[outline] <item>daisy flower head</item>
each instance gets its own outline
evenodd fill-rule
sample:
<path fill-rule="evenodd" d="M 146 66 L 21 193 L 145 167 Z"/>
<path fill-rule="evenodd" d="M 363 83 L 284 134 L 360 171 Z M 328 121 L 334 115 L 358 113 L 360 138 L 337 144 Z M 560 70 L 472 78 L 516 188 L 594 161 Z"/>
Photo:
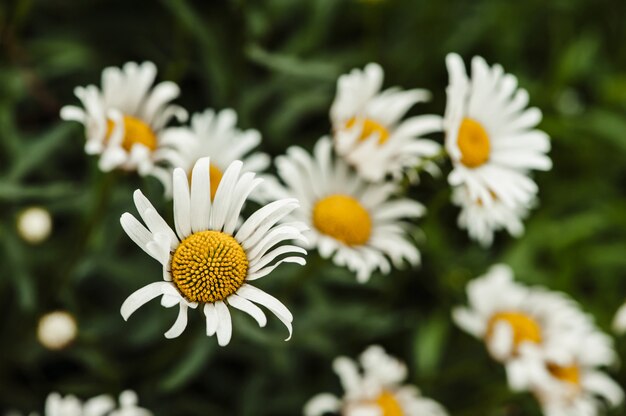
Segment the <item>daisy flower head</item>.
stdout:
<path fill-rule="evenodd" d="M 541 110 L 527 107 L 529 98 L 526 90 L 518 88 L 516 76 L 505 73 L 500 65 L 489 66 L 482 57 L 473 57 L 472 62 L 472 77 L 468 78 L 463 61 L 459 55 L 452 53 L 445 58 L 450 78 L 447 90 L 447 102 L 443 124 L 445 135 L 445 147 L 452 161 L 453 169 L 448 178 L 452 186 L 465 185 L 471 199 L 490 206 L 492 201 L 498 200 L 511 208 L 528 202 L 538 191 L 537 185 L 527 174 L 532 170 L 550 170 L 552 165 L 550 158 L 545 154 L 551 149 L 548 134 L 535 128 L 542 118 Z"/>
<path fill-rule="evenodd" d="M 300 147 L 294 146 L 287 150 L 287 154 L 276 159 L 278 174 L 285 185 L 275 182 L 268 184 L 268 192 L 278 198 L 293 197 L 300 201 L 301 209 L 292 211 L 291 219 L 304 222 L 311 230 L 306 234 L 308 242 L 303 245 L 307 248 L 317 248 L 323 258 L 332 258 L 336 265 L 343 266 L 356 273 L 357 280 L 365 283 L 376 269 L 386 274 L 390 272 L 391 267 L 389 259 L 398 268 L 406 261 L 413 265 L 419 264 L 419 252 L 413 243 L 409 241 L 407 234 L 408 224 L 402 220 L 421 217 L 426 209 L 416 201 L 392 197 L 397 188 L 393 183 L 378 184 L 368 183 L 354 173 L 342 158 L 333 158 L 331 141 L 326 136 L 317 142 L 312 156 Z"/>
<path fill-rule="evenodd" d="M 443 407 L 433 400 L 423 397 L 415 386 L 402 384 L 407 379 L 407 369 L 404 363 L 389 355 L 379 346 L 371 346 L 361 355 L 358 363 L 346 357 L 338 357 L 333 364 L 334 370 L 339 377 L 345 392 L 341 398 L 329 393 L 323 393 L 315 396 L 307 402 L 304 408 L 304 416 L 319 416 L 329 413 L 340 414 L 344 416 L 443 416 L 447 415 Z"/>
<path fill-rule="evenodd" d="M 219 184 L 225 170 L 234 160 L 242 160 L 244 172 L 260 172 L 266 170 L 270 163 L 269 155 L 253 150 L 261 143 L 261 134 L 257 131 L 252 129 L 244 131 L 237 128 L 237 114 L 231 109 L 226 109 L 218 112 L 207 108 L 204 112 L 193 114 L 190 127 L 174 127 L 166 129 L 163 134 L 162 142 L 164 149 L 155 158 L 157 162 L 163 162 L 171 168 L 167 170 L 160 169 L 152 172 L 164 184 L 167 195 L 171 195 L 172 170 L 177 167 L 183 168 L 190 176 L 193 167 L 197 160 L 203 157 L 211 157 L 210 171 L 211 177 L 211 197 L 214 198 Z"/>
<path fill-rule="evenodd" d="M 535 201 L 534 196 L 529 195 L 532 199 L 525 203 L 516 203 L 512 206 L 507 205 L 497 198 L 489 203 L 485 203 L 480 199 L 472 199 L 467 185 L 456 186 L 452 191 L 452 202 L 461 208 L 457 221 L 459 228 L 466 229 L 471 239 L 475 240 L 484 247 L 488 247 L 492 244 L 495 232 L 502 230 L 506 230 L 511 236 L 518 237 L 522 235 L 524 231 L 524 226 L 523 221 L 527 216 Z"/>
<path fill-rule="evenodd" d="M 433 173 L 438 173 L 438 167 L 429 159 L 439 154 L 442 146 L 422 136 L 443 130 L 441 117 L 434 115 L 422 115 L 403 119 L 409 109 L 417 103 L 430 100 L 430 92 L 421 89 L 405 90 L 392 88 L 381 91 L 384 76 L 382 67 L 375 63 L 369 63 L 363 70 L 355 69 L 339 78 L 337 85 L 337 94 L 330 110 L 336 152 L 349 162 L 364 179 L 374 182 L 382 182 L 389 173 L 398 180 L 404 172 L 416 175 L 416 171 L 407 169 L 421 167 Z"/>
<path fill-rule="evenodd" d="M 80 122 L 85 125 L 86 140 L 85 149 L 86 153 L 100 155 L 99 168 L 104 171 L 119 169 L 131 171 L 136 170 L 142 175 L 149 173 L 155 168 L 154 162 L 161 152 L 161 133 L 171 119 L 175 118 L 182 122 L 187 119 L 187 112 L 179 106 L 170 104 L 180 93 L 178 86 L 173 82 L 165 81 L 153 86 L 157 71 L 156 66 L 151 62 L 138 63 L 128 62 L 122 68 L 112 67 L 105 68 L 102 73 L 102 85 L 101 89 L 93 85 L 75 88 L 75 94 L 83 104 L 84 108 L 71 105 L 61 108 L 61 118 Z"/>
<path fill-rule="evenodd" d="M 520 366 L 526 357 L 538 357 L 544 360 L 555 360 L 559 362 L 571 360 L 577 348 L 577 339 L 574 334 L 592 327 L 592 322 L 589 316 L 581 312 L 576 303 L 561 293 L 548 291 L 540 287 L 528 287 L 514 281 L 512 271 L 507 265 L 494 265 L 485 275 L 471 281 L 467 287 L 469 307 L 458 307 L 453 310 L 453 318 L 459 327 L 479 339 L 483 339 L 492 358 L 505 364 L 509 383 L 514 390 L 524 390 L 524 373 L 520 374 Z"/>
<path fill-rule="evenodd" d="M 162 264 L 163 280 L 151 283 L 130 295 L 120 309 L 125 321 L 140 307 L 154 298 L 161 297 L 161 305 L 167 308 L 178 306 L 179 312 L 175 323 L 165 334 L 165 338 L 175 338 L 183 332 L 187 324 L 187 311 L 201 305 L 206 319 L 206 330 L 208 337 L 217 334 L 218 345 L 225 346 L 230 342 L 232 332 L 230 307 L 249 313 L 262 328 L 267 322 L 265 314 L 256 304 L 266 306 L 287 328 L 291 337 L 293 315 L 280 301 L 249 283 L 269 274 L 282 263 L 305 264 L 306 251 L 300 247 L 282 243 L 289 240 L 303 240 L 304 224 L 300 222 L 278 223 L 299 205 L 296 199 L 282 199 L 269 203 L 256 211 L 240 224 L 240 212 L 248 196 L 263 181 L 250 172 L 242 173 L 242 162 L 236 161 L 227 166 L 213 200 L 210 191 L 210 158 L 202 158 L 193 166 L 191 186 L 184 168 L 176 168 L 173 173 L 174 232 L 139 190 L 134 193 L 135 205 L 146 226 L 129 213 L 122 214 L 121 225 L 131 239 L 147 253 Z"/>
<path fill-rule="evenodd" d="M 135 392 L 128 390 L 121 393 L 119 397 L 119 406 L 113 398 L 107 395 L 101 395 L 90 399 L 84 402 L 72 395 L 62 396 L 57 393 L 50 393 L 46 399 L 44 416 L 151 416 L 152 412 L 138 406 L 138 399 Z M 10 413 L 9 416 L 19 416 L 19 413 Z M 31 413 L 30 416 L 38 416 L 38 413 Z"/>

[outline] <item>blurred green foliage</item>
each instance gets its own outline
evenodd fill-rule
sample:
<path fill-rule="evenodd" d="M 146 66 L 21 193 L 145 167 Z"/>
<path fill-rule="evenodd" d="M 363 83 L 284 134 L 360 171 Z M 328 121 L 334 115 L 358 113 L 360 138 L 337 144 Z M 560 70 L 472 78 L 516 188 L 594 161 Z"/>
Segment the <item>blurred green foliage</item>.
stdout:
<path fill-rule="evenodd" d="M 0 409 L 41 410 L 47 393 L 54 390 L 86 397 L 131 388 L 137 390 L 143 404 L 160 415 L 298 415 L 305 400 L 321 391 L 341 392 L 330 363 L 337 354 L 355 356 L 371 343 L 379 343 L 410 364 L 411 381 L 458 416 L 508 416 L 541 414 L 532 397 L 508 393 L 502 367 L 490 360 L 481 344 L 451 325 L 450 308 L 464 301 L 464 285 L 494 262 L 509 262 L 520 280 L 568 292 L 608 330 L 613 313 L 626 296 L 626 52 L 626 2 L 611 0 L 502 1 L 490 0 L 436 2 L 421 0 L 291 0 L 194 2 L 187 0 L 134 1 L 2 0 L 0 12 L 0 314 Z M 165 214 L 172 215 L 157 181 L 120 173 L 105 175 L 97 169 L 95 159 L 84 154 L 81 127 L 58 120 L 60 106 L 78 101 L 71 93 L 76 85 L 98 84 L 102 67 L 149 59 L 159 66 L 159 78 L 177 81 L 184 92 L 179 102 L 191 110 L 232 107 L 239 113 L 241 126 L 258 128 L 264 135 L 263 149 L 275 155 L 296 144 L 310 148 L 315 139 L 329 132 L 328 112 L 338 75 L 373 60 L 386 68 L 386 86 L 424 87 L 433 91 L 434 101 L 413 111 L 443 113 L 447 78 L 443 57 L 454 50 L 468 59 L 476 53 L 516 74 L 544 115 L 542 126 L 553 138 L 554 171 L 537 175 L 542 203 L 527 222 L 527 234 L 519 240 L 500 235 L 494 247 L 486 251 L 471 243 L 455 225 L 457 210 L 451 206 L 445 178 L 428 178 L 410 192 L 429 207 L 429 214 L 420 224 L 426 238 L 418 240 L 424 257 L 421 268 L 374 276 L 368 285 L 359 285 L 347 271 L 336 268 L 313 253 L 306 268 L 284 266 L 260 285 L 284 301 L 296 316 L 293 341 L 283 343 L 284 329 L 274 319 L 263 331 L 245 314 L 234 314 L 234 337 L 228 348 L 217 348 L 215 339 L 205 338 L 201 315 L 193 316 L 186 332 L 173 342 L 161 335 L 176 317 L 153 301 L 124 324 L 118 308 L 129 293 L 160 276 L 159 265 L 143 254 L 123 233 L 118 221 L 121 212 L 132 210 L 132 190 L 141 187 Z M 36 343 L 35 326 L 41 314 L 61 307 L 76 314 L 81 332 L 76 343 L 63 352 L 50 352 Z M 34 203 L 51 210 L 55 223 L 52 237 L 40 246 L 31 246 L 16 237 L 15 218 L 19 210 Z M 626 370 L 616 368 L 612 374 L 625 386 Z M 621 356 L 626 358 L 626 338 L 616 340 Z"/>

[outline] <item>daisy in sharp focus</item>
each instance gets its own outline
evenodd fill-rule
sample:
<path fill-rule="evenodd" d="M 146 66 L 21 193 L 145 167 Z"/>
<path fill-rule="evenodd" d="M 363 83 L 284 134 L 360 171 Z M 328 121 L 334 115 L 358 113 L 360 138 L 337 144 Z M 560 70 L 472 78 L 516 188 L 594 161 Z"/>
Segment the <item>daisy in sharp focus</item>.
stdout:
<path fill-rule="evenodd" d="M 287 328 L 291 337 L 293 315 L 279 300 L 248 283 L 266 276 L 282 263 L 305 264 L 306 251 L 299 247 L 282 243 L 289 240 L 303 240 L 302 231 L 307 228 L 302 222 L 277 223 L 299 206 L 296 199 L 281 199 L 263 206 L 238 225 L 242 207 L 249 195 L 263 181 L 250 172 L 242 173 L 242 163 L 236 160 L 226 168 L 214 198 L 211 198 L 210 158 L 202 158 L 194 165 L 190 187 L 187 172 L 180 167 L 173 171 L 173 194 L 175 233 L 138 189 L 134 194 L 135 204 L 145 226 L 128 212 L 121 216 L 122 227 L 134 242 L 163 265 L 163 280 L 151 283 L 130 295 L 120 309 L 125 321 L 140 307 L 154 298 L 161 297 L 161 305 L 167 308 L 178 306 L 179 312 L 175 324 L 164 334 L 168 338 L 175 338 L 183 332 L 187 324 L 187 310 L 202 305 L 206 320 L 207 336 L 217 335 L 219 345 L 224 346 L 231 340 L 232 328 L 229 306 L 250 314 L 262 328 L 267 322 L 265 314 L 256 304 L 266 306 Z"/>
<path fill-rule="evenodd" d="M 470 237 L 485 247 L 490 246 L 493 241 L 494 233 L 501 230 L 506 230 L 511 236 L 518 237 L 522 235 L 524 231 L 524 227 L 523 220 L 527 217 L 529 209 L 534 205 L 534 198 L 526 203 L 517 203 L 512 207 L 505 204 L 499 199 L 493 200 L 488 206 L 479 199 L 475 199 L 471 198 L 468 189 L 465 185 L 454 187 L 452 194 L 452 202 L 461 208 L 457 222 L 459 227 L 467 230 Z"/>
<path fill-rule="evenodd" d="M 516 390 L 524 390 L 526 376 L 520 367 L 524 358 L 531 357 L 535 360 L 562 362 L 571 361 L 575 355 L 578 347 L 578 338 L 573 335 L 593 327 L 590 317 L 580 311 L 577 304 L 561 293 L 548 291 L 539 287 L 528 287 L 514 281 L 512 271 L 507 265 L 496 265 L 491 268 L 488 273 L 470 282 L 467 287 L 469 307 L 459 307 L 454 309 L 453 318 L 460 327 L 475 337 L 483 340 L 492 357 L 505 364 L 510 386 Z"/>
<path fill-rule="evenodd" d="M 261 143 L 261 134 L 255 130 L 240 131 L 236 126 L 237 115 L 232 109 L 226 109 L 218 112 L 208 109 L 201 113 L 194 114 L 191 119 L 191 124 L 189 128 L 183 127 L 170 128 L 164 131 L 162 138 L 162 145 L 166 148 L 156 156 L 156 162 L 165 162 L 171 170 L 158 170 L 153 173 L 164 184 L 167 195 L 171 195 L 171 171 L 178 166 L 190 174 L 195 162 L 202 157 L 211 157 L 210 171 L 211 175 L 211 195 L 213 199 L 225 170 L 234 160 L 242 160 L 244 172 L 260 172 L 266 170 L 270 163 L 269 155 L 253 150 Z"/>
<path fill-rule="evenodd" d="M 340 398 L 330 393 L 322 393 L 309 400 L 304 408 L 304 416 L 321 416 L 328 413 L 337 414 L 344 416 L 443 416 L 447 415 L 443 407 L 433 400 L 423 397 L 415 386 L 401 384 L 407 379 L 407 367 L 397 359 L 386 354 L 380 346 L 370 346 L 361 356 L 359 361 L 363 371 L 360 371 L 356 362 L 346 357 L 339 357 L 333 362 L 333 367 L 338 376 L 345 391 L 344 396 Z"/>
<path fill-rule="evenodd" d="M 378 64 L 370 63 L 363 70 L 355 69 L 339 78 L 337 85 L 337 94 L 330 111 L 333 128 L 334 144 L 338 154 L 345 158 L 365 180 L 381 183 L 389 173 L 398 180 L 405 171 L 410 177 L 417 174 L 409 169 L 420 167 L 432 173 L 438 173 L 438 167 L 429 160 L 440 153 L 441 145 L 422 136 L 442 131 L 442 118 L 436 115 L 422 115 L 403 119 L 409 109 L 417 103 L 429 100 L 430 94 L 427 90 L 416 89 L 404 91 L 398 88 L 392 88 L 381 91 L 383 79 L 383 70 Z"/>
<path fill-rule="evenodd" d="M 84 402 L 72 395 L 68 395 L 64 397 L 57 393 L 51 393 L 46 399 L 44 416 L 152 416 L 151 412 L 138 406 L 138 400 L 137 395 L 132 391 L 128 390 L 121 393 L 119 397 L 119 408 L 112 397 L 105 395 L 98 396 L 90 399 Z M 19 413 L 10 413 L 6 416 L 19 416 Z M 38 416 L 38 413 L 30 413 L 30 416 Z"/>
<path fill-rule="evenodd" d="M 104 172 L 115 169 L 136 170 L 142 175 L 163 169 L 154 165 L 154 161 L 162 154 L 161 133 L 171 119 L 175 118 L 182 122 L 187 119 L 187 112 L 181 107 L 169 103 L 180 94 L 178 86 L 173 82 L 165 81 L 153 86 L 157 71 L 156 66 L 151 62 L 138 63 L 128 62 L 122 68 L 112 67 L 105 68 L 102 73 L 102 90 L 94 85 L 75 88 L 75 94 L 81 101 L 84 107 L 66 106 L 61 109 L 61 118 L 80 122 L 85 125 L 86 139 L 85 152 L 100 155 L 99 166 Z"/>
<path fill-rule="evenodd" d="M 355 273 L 359 282 L 365 282 L 376 269 L 386 274 L 390 272 L 391 266 L 389 260 L 398 268 L 406 261 L 413 265 L 419 264 L 419 252 L 407 235 L 408 224 L 402 220 L 419 218 L 425 213 L 424 207 L 416 201 L 392 197 L 397 187 L 392 183 L 374 184 L 366 182 L 352 171 L 343 159 L 332 157 L 332 144 L 328 138 L 322 138 L 316 143 L 312 157 L 304 149 L 295 146 L 287 149 L 287 155 L 276 158 L 277 173 L 286 185 L 281 185 L 276 181 L 267 187 L 269 193 L 278 198 L 296 197 L 302 205 L 289 218 L 306 223 L 311 229 L 306 235 L 309 242 L 304 244 L 307 248 L 316 247 L 323 258 L 332 258 L 335 264 L 346 267 Z"/>
<path fill-rule="evenodd" d="M 470 198 L 475 201 L 479 200 L 488 208 L 494 200 L 498 200 L 512 208 L 528 202 L 538 191 L 537 185 L 527 174 L 532 170 L 549 170 L 552 165 L 550 158 L 545 154 L 551 149 L 548 134 L 535 128 L 542 118 L 541 110 L 527 107 L 529 97 L 525 90 L 517 87 L 517 77 L 505 73 L 500 65 L 489 67 L 482 57 L 472 58 L 472 78 L 468 78 L 460 55 L 450 53 L 446 59 L 450 80 L 447 89 L 447 104 L 444 118 L 445 146 L 453 164 L 453 169 L 448 178 L 452 186 L 466 185 Z"/>

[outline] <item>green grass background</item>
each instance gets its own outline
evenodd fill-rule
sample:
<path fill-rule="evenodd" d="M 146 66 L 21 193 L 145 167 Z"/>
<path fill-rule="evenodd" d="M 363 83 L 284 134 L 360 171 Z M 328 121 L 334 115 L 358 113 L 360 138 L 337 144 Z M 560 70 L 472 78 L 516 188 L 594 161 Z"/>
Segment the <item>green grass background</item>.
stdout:
<path fill-rule="evenodd" d="M 175 0 L 103 1 L 3 0 L 0 4 L 0 392 L 0 409 L 41 410 L 48 391 L 72 392 L 83 398 L 132 388 L 156 415 L 299 415 L 306 399 L 321 391 L 341 392 L 330 363 L 337 354 L 355 356 L 371 343 L 379 343 L 409 364 L 411 381 L 458 416 L 493 416 L 540 415 L 532 397 L 508 392 L 502 367 L 490 360 L 481 344 L 452 325 L 449 309 L 465 300 L 463 286 L 493 263 L 503 261 L 514 267 L 519 280 L 568 292 L 608 331 L 613 314 L 626 294 L 626 2 L 603 0 L 510 1 L 336 0 L 203 1 Z M 172 207 L 162 199 L 160 183 L 130 174 L 103 174 L 97 169 L 96 159 L 83 153 L 84 135 L 79 125 L 58 120 L 60 106 L 79 102 L 71 93 L 75 85 L 98 84 L 103 67 L 151 59 L 159 68 L 159 78 L 177 81 L 184 92 L 178 102 L 193 112 L 208 108 L 235 108 L 242 127 L 259 129 L 264 136 L 263 150 L 278 156 L 291 144 L 310 148 L 317 138 L 329 132 L 328 112 L 338 75 L 373 60 L 386 69 L 386 86 L 431 89 L 434 99 L 411 113 L 442 113 L 445 106 L 445 54 L 455 50 L 467 60 L 476 53 L 516 74 L 544 115 L 541 127 L 552 136 L 554 170 L 536 175 L 542 204 L 530 215 L 525 236 L 517 241 L 500 234 L 491 250 L 481 249 L 456 227 L 457 209 L 451 206 L 445 178 L 427 179 L 409 192 L 428 206 L 430 214 L 419 223 L 426 238 L 416 234 L 424 258 L 422 267 L 374 276 L 367 285 L 358 285 L 352 275 L 311 253 L 307 268 L 285 266 L 258 285 L 281 299 L 293 311 L 295 333 L 291 342 L 282 342 L 287 332 L 275 318 L 262 330 L 247 315 L 234 313 L 234 337 L 228 348 L 218 348 L 214 338 L 205 338 L 201 313 L 192 314 L 186 333 L 171 342 L 162 337 L 177 313 L 152 301 L 124 324 L 118 308 L 131 292 L 160 276 L 160 266 L 132 243 L 119 226 L 119 216 L 132 208 L 132 190 L 142 188 L 170 220 Z M 69 309 L 78 319 L 81 334 L 75 344 L 63 352 L 48 352 L 36 342 L 35 329 L 40 314 L 59 308 Z M 15 218 L 20 209 L 33 204 L 46 206 L 54 217 L 54 235 L 40 246 L 30 246 L 16 237 Z M 610 369 L 622 386 L 626 383 L 626 369 Z M 626 338 L 616 340 L 621 356 L 626 358 Z"/>

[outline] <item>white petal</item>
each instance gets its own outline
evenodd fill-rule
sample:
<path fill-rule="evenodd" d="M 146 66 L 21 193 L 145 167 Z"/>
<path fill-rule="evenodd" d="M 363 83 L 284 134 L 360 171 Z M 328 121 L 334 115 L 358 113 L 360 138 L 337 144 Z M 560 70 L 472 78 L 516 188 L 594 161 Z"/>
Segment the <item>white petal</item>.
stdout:
<path fill-rule="evenodd" d="M 251 302 L 244 298 L 239 296 L 236 294 L 232 294 L 227 299 L 229 304 L 233 307 L 247 313 L 251 316 L 256 320 L 260 327 L 264 327 L 267 323 L 267 319 L 263 311 L 258 307 Z"/>
<path fill-rule="evenodd" d="M 176 168 L 173 173 L 174 216 L 175 220 L 175 226 L 178 237 L 182 240 L 191 234 L 190 207 L 190 202 L 189 185 L 187 176 L 183 169 L 179 168 Z"/>
<path fill-rule="evenodd" d="M 231 316 L 227 306 L 223 301 L 218 301 L 214 303 L 218 318 L 217 337 L 219 346 L 226 346 L 230 342 L 232 334 L 232 327 Z"/>
<path fill-rule="evenodd" d="M 152 240 L 152 233 L 141 224 L 134 216 L 129 213 L 123 213 L 120 219 L 120 222 L 122 227 L 129 237 L 141 248 L 147 253 L 151 255 L 147 250 L 147 246 L 148 242 Z"/>
<path fill-rule="evenodd" d="M 178 337 L 183 332 L 186 327 L 187 323 L 187 312 L 188 306 L 183 302 L 179 302 L 179 312 L 177 318 L 175 322 L 169 330 L 164 334 L 166 338 L 170 339 Z"/>
<path fill-rule="evenodd" d="M 263 291 L 246 283 L 244 283 L 237 292 L 238 295 L 266 307 L 275 314 L 278 319 L 286 326 L 289 332 L 289 335 L 286 340 L 287 341 L 291 338 L 292 332 L 292 326 L 293 316 L 289 310 L 277 299 Z"/>
<path fill-rule="evenodd" d="M 305 416 L 322 416 L 327 413 L 338 413 L 341 408 L 341 400 L 335 396 L 331 394 L 327 393 L 323 393 L 317 395 L 312 398 L 305 404 L 303 412 Z"/>
<path fill-rule="evenodd" d="M 212 336 L 216 333 L 219 321 L 215 305 L 211 303 L 207 303 L 204 307 L 204 311 L 206 318 L 206 330 L 207 336 Z"/>
<path fill-rule="evenodd" d="M 126 320 L 138 309 L 146 303 L 155 298 L 163 294 L 164 287 L 172 284 L 168 282 L 154 282 L 137 290 L 126 299 L 122 305 L 120 310 L 122 317 Z"/>
<path fill-rule="evenodd" d="M 211 190 L 209 169 L 210 167 L 210 159 L 206 157 L 198 160 L 193 169 L 191 185 L 191 205 L 190 209 L 191 221 L 191 227 L 193 232 L 203 231 L 209 229 L 209 218 L 211 210 Z"/>

